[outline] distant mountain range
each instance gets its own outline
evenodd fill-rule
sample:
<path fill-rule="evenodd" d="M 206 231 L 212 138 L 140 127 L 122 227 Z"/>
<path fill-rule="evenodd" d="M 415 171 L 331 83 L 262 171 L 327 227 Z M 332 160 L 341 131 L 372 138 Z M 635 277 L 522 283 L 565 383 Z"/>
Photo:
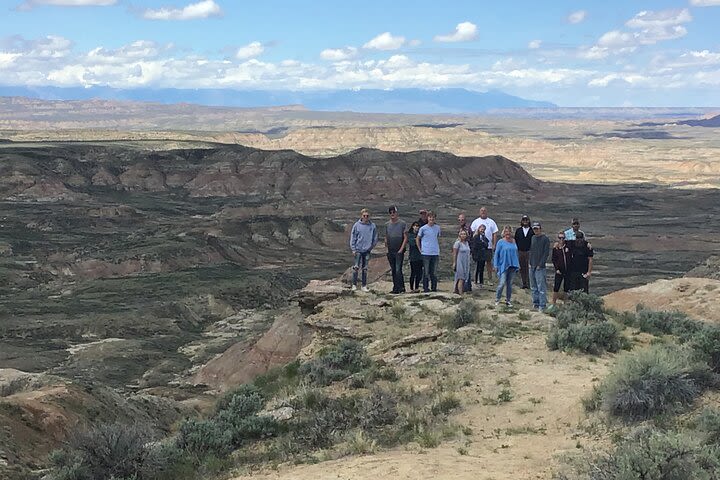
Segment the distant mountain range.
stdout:
<path fill-rule="evenodd" d="M 0 86 L 0 96 L 26 97 L 47 100 L 86 100 L 91 99 L 126 100 L 163 103 L 167 104 L 184 103 L 213 106 L 258 108 L 292 105 L 301 105 L 310 110 L 323 111 L 346 111 L 370 113 L 381 113 L 436 114 L 440 113 L 461 114 L 482 113 L 497 109 L 558 108 L 554 103 L 526 99 L 495 90 L 479 92 L 458 88 L 430 90 L 412 88 L 385 90 L 373 89 L 353 90 L 317 91 L 308 92 L 251 90 L 247 91 L 224 89 L 117 89 L 106 87 L 74 88 L 46 87 Z"/>

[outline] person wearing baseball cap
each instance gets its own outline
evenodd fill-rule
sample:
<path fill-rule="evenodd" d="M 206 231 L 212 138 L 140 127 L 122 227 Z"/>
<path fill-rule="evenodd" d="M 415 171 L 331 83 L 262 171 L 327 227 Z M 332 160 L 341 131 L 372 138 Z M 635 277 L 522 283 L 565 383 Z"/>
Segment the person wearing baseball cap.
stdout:
<path fill-rule="evenodd" d="M 544 233 L 540 222 L 536 221 L 532 223 L 532 227 L 534 234 L 531 240 L 531 244 L 529 252 L 529 269 L 533 306 L 536 309 L 541 312 L 546 308 L 547 301 L 546 284 L 546 265 L 550 252 L 550 240 Z"/>
<path fill-rule="evenodd" d="M 518 248 L 519 261 L 520 265 L 520 273 L 523 289 L 528 289 L 530 284 L 528 262 L 531 244 L 531 240 L 534 234 L 531 224 L 530 217 L 527 215 L 522 215 L 520 225 L 515 231 L 514 238 Z"/>
<path fill-rule="evenodd" d="M 424 208 L 419 210 L 419 214 L 420 216 L 418 220 L 418 224 L 419 223 L 421 227 L 427 224 L 428 222 L 428 213 L 427 209 L 424 209 Z"/>

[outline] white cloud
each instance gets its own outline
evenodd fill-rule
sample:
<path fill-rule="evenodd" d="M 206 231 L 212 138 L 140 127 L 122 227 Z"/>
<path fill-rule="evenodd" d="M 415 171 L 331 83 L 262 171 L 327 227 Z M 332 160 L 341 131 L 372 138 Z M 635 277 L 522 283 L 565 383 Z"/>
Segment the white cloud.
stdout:
<path fill-rule="evenodd" d="M 165 7 L 158 9 L 148 9 L 143 12 L 142 17 L 151 20 L 185 20 L 200 19 L 209 17 L 222 15 L 222 11 L 219 5 L 213 0 L 202 0 L 202 1 L 188 5 L 180 9 L 176 8 Z"/>
<path fill-rule="evenodd" d="M 583 10 L 579 10 L 579 11 L 572 12 L 572 13 L 568 15 L 567 20 L 569 23 L 574 24 L 578 24 L 582 22 L 586 19 L 587 13 L 587 12 Z"/>
<path fill-rule="evenodd" d="M 16 53 L 0 52 L 0 68 L 4 68 L 10 66 L 15 60 L 17 58 L 21 56 L 21 54 Z"/>
<path fill-rule="evenodd" d="M 347 47 L 339 49 L 325 49 L 320 53 L 320 57 L 325 60 L 336 61 L 341 61 L 350 59 L 355 57 L 358 53 L 358 49 L 354 47 Z"/>
<path fill-rule="evenodd" d="M 720 6 L 720 0 L 690 0 L 690 4 L 694 6 L 702 7 L 715 6 Z"/>
<path fill-rule="evenodd" d="M 598 78 L 592 79 L 587 85 L 591 87 L 607 87 L 612 82 L 623 82 L 632 85 L 639 85 L 648 82 L 648 78 L 642 75 L 636 74 L 626 74 L 612 73 Z"/>
<path fill-rule="evenodd" d="M 236 53 L 235 57 L 239 59 L 248 59 L 256 57 L 260 55 L 264 52 L 265 48 L 260 42 L 254 41 L 244 46 L 239 48 Z"/>
<path fill-rule="evenodd" d="M 446 35 L 438 35 L 434 37 L 434 40 L 438 42 L 462 42 L 474 40 L 477 36 L 477 26 L 470 22 L 462 22 L 457 25 L 454 32 Z"/>
<path fill-rule="evenodd" d="M 406 41 L 405 37 L 399 36 L 394 36 L 389 32 L 384 32 L 363 45 L 363 48 L 381 50 L 395 50 L 400 48 L 404 45 Z"/>
<path fill-rule="evenodd" d="M 27 0 L 17 7 L 18 10 L 29 10 L 36 6 L 44 5 L 78 7 L 85 6 L 110 6 L 116 4 L 118 0 Z"/>
<path fill-rule="evenodd" d="M 641 45 L 653 45 L 659 42 L 681 38 L 687 34 L 687 30 L 682 24 L 692 21 L 692 17 L 688 9 L 680 10 L 642 11 L 626 22 L 626 26 L 635 31 L 628 31 L 614 30 L 607 32 L 600 37 L 594 46 L 581 48 L 578 52 L 578 57 L 594 60 L 607 58 L 611 55 L 620 55 L 635 52 Z"/>
<path fill-rule="evenodd" d="M 528 48 L 531 49 L 539 49 L 541 46 L 542 42 L 543 41 L 535 39 L 537 40 L 533 40 L 528 43 Z"/>

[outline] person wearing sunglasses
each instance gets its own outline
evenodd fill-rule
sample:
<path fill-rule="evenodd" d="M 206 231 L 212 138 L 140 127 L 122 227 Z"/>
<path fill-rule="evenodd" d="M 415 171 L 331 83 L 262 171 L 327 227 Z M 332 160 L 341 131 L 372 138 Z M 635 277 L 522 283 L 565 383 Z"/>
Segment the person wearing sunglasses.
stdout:
<path fill-rule="evenodd" d="M 362 209 L 360 213 L 360 218 L 352 227 L 350 238 L 350 247 L 355 259 L 353 267 L 352 283 L 351 288 L 353 291 L 357 291 L 358 271 L 361 271 L 361 283 L 363 292 L 368 292 L 367 281 L 367 273 L 370 256 L 372 250 L 378 242 L 378 234 L 377 229 L 374 223 L 370 221 L 370 213 L 368 209 Z"/>
<path fill-rule="evenodd" d="M 552 261 L 555 271 L 553 287 L 552 302 L 551 308 L 555 307 L 557 301 L 560 296 L 560 289 L 562 285 L 565 294 L 569 291 L 568 270 L 570 255 L 570 249 L 566 242 L 566 235 L 565 231 L 560 231 L 557 236 L 557 242 L 554 244 L 552 252 Z"/>

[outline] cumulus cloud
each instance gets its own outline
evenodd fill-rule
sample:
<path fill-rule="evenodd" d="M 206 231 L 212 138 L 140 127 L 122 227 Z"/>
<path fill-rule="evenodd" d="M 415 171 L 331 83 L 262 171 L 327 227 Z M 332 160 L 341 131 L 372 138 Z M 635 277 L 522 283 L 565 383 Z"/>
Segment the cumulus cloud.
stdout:
<path fill-rule="evenodd" d="M 394 36 L 389 32 L 385 32 L 379 35 L 378 35 L 363 45 L 363 48 L 381 50 L 395 50 L 400 48 L 407 42 L 404 36 Z"/>
<path fill-rule="evenodd" d="M 582 22 L 586 19 L 587 13 L 587 12 L 583 10 L 579 10 L 579 11 L 572 12 L 572 13 L 568 15 L 567 20 L 569 23 L 574 24 L 578 24 Z"/>
<path fill-rule="evenodd" d="M 36 6 L 44 5 L 77 7 L 84 6 L 110 6 L 116 4 L 118 0 L 27 0 L 17 7 L 18 10 L 29 10 Z"/>
<path fill-rule="evenodd" d="M 715 6 L 720 6 L 720 0 L 690 0 L 690 4 L 694 6 L 702 7 Z"/>
<path fill-rule="evenodd" d="M 222 11 L 219 5 L 213 0 L 202 0 L 202 1 L 188 5 L 182 8 L 177 8 L 165 7 L 158 9 L 148 9 L 143 12 L 142 17 L 151 20 L 189 20 L 207 18 L 213 16 L 218 16 L 222 15 Z"/>
<path fill-rule="evenodd" d="M 542 42 L 543 41 L 535 39 L 537 40 L 533 40 L 528 43 L 528 48 L 531 49 L 539 49 L 541 46 Z"/>
<path fill-rule="evenodd" d="M 634 31 L 614 30 L 607 32 L 600 37 L 594 46 L 580 49 L 579 57 L 589 59 L 602 59 L 612 55 L 631 53 L 637 50 L 641 45 L 652 45 L 662 41 L 677 39 L 687 35 L 687 29 L 682 25 L 693 20 L 688 8 L 658 11 L 642 11 L 626 22 L 625 26 Z"/>
<path fill-rule="evenodd" d="M 336 61 L 341 61 L 350 59 L 355 57 L 358 53 L 358 49 L 354 47 L 344 47 L 346 48 L 334 49 L 325 49 L 320 53 L 320 57 L 325 60 Z"/>
<path fill-rule="evenodd" d="M 254 41 L 238 49 L 235 55 L 236 59 L 248 59 L 256 57 L 260 55 L 264 52 L 265 48 L 260 42 Z"/>
<path fill-rule="evenodd" d="M 474 40 L 477 36 L 477 26 L 470 22 L 462 22 L 457 25 L 454 32 L 446 35 L 438 35 L 434 37 L 434 40 L 438 42 L 462 42 Z"/>
<path fill-rule="evenodd" d="M 620 82 L 632 85 L 640 85 L 648 82 L 648 78 L 639 74 L 630 73 L 626 74 L 620 73 L 613 73 L 597 78 L 595 78 L 588 82 L 588 86 L 593 87 L 607 87 L 612 82 Z"/>

